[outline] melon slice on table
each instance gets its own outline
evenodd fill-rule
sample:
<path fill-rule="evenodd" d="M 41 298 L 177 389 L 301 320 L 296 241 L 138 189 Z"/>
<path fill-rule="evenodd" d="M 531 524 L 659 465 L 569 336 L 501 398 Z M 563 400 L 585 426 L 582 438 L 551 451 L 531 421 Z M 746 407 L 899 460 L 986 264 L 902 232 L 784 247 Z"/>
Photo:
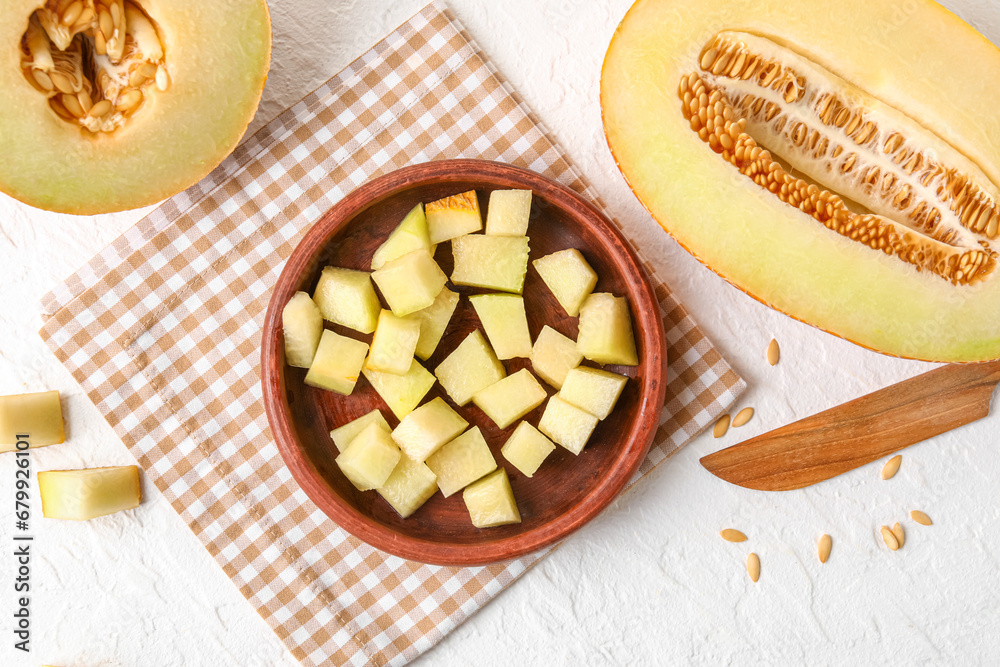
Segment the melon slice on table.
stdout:
<path fill-rule="evenodd" d="M 43 515 L 48 518 L 72 520 L 86 520 L 137 507 L 142 502 L 138 466 L 123 466 L 75 470 L 43 471 L 38 473 L 37 477 Z"/>
<path fill-rule="evenodd" d="M 66 439 L 59 392 L 54 390 L 42 392 L 0 396 L 0 452 L 16 451 L 18 442 L 26 442 L 28 447 L 38 447 L 62 443 Z"/>
<path fill-rule="evenodd" d="M 726 0 L 685 3 L 674 0 L 642 0 L 634 5 L 616 31 L 603 66 L 601 96 L 605 130 L 615 159 L 640 201 L 672 236 L 712 270 L 761 301 L 796 318 L 883 353 L 935 361 L 976 361 L 1000 358 L 1000 136 L 988 121 L 1000 106 L 1000 89 L 982 83 L 1000 80 L 1000 50 L 938 4 L 925 0 L 910 2 L 901 23 L 898 4 L 850 0 L 831 2 L 734 3 Z"/>
<path fill-rule="evenodd" d="M 265 0 L 230 3 L 171 0 L 79 0 L 8 0 L 0 11 L 0 43 L 7 45 L 0 67 L 0 85 L 5 101 L 0 111 L 0 190 L 33 206 L 66 213 L 91 214 L 128 209 L 155 203 L 199 181 L 234 149 L 254 116 L 267 74 L 271 48 L 270 19 Z"/>

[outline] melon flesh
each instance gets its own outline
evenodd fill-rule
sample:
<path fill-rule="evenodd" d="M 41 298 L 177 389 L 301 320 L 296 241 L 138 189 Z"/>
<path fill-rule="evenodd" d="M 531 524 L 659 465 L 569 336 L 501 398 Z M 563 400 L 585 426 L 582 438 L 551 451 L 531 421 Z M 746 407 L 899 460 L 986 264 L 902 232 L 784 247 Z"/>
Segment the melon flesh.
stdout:
<path fill-rule="evenodd" d="M 920 235 L 988 255 L 984 264 L 995 261 L 1000 231 L 994 222 L 1000 179 L 1000 137 L 984 123 L 1000 104 L 997 87 L 981 85 L 1000 76 L 1000 51 L 962 21 L 931 1 L 912 2 L 902 14 L 895 4 L 849 0 L 821 5 L 804 1 L 740 4 L 717 0 L 693 4 L 664 0 L 642 0 L 634 5 L 617 31 L 608 52 L 602 76 L 602 108 L 609 145 L 625 177 L 643 204 L 677 241 L 718 274 L 761 301 L 796 318 L 885 354 L 937 361 L 976 361 L 1000 358 L 1000 270 L 981 271 L 970 285 L 966 266 L 936 271 L 926 263 L 901 260 L 897 254 L 865 246 L 864 229 L 853 239 L 836 224 L 826 225 L 813 204 L 782 200 L 733 163 L 746 158 L 727 157 L 725 144 L 749 134 L 782 167 L 782 158 L 800 168 L 788 183 L 789 191 L 807 194 L 808 176 L 856 210 L 843 212 L 882 225 L 884 219 L 904 223 L 903 234 Z M 826 111 L 824 94 L 859 105 L 861 121 L 853 128 L 851 118 L 831 121 L 847 147 L 831 166 L 848 174 L 856 164 L 863 175 L 905 172 L 916 152 L 957 168 L 969 188 L 942 189 L 943 197 L 956 199 L 957 213 L 938 205 L 942 223 L 936 228 L 922 228 L 911 220 L 916 204 L 902 196 L 887 203 L 875 196 L 860 204 L 851 198 L 864 196 L 864 185 L 823 172 L 824 167 L 795 147 L 797 123 L 807 121 L 809 132 L 824 125 L 808 117 L 810 110 Z M 725 103 L 738 112 L 725 122 L 738 123 L 746 84 L 727 76 L 728 62 L 715 66 L 708 51 L 720 39 L 735 38 L 770 58 L 787 50 L 798 58 L 791 67 L 801 78 L 775 96 L 757 92 L 789 119 L 783 132 L 753 114 L 724 141 L 692 131 L 703 124 L 685 116 L 682 78 L 695 75 L 724 94 Z M 889 128 L 907 128 L 902 144 L 889 133 Z M 882 178 L 878 187 L 897 188 L 900 183 Z M 921 194 L 916 187 L 906 192 L 935 197 L 934 187 Z"/>
<path fill-rule="evenodd" d="M 0 452 L 16 451 L 18 441 L 27 442 L 29 447 L 40 447 L 64 442 L 65 436 L 59 391 L 49 391 L 15 395 L 0 396 Z"/>
<path fill-rule="evenodd" d="M 137 86 L 142 99 L 117 129 L 94 133 L 57 115 L 49 103 L 50 94 L 32 84 L 22 72 L 20 42 L 34 10 L 45 3 L 40 0 L 8 0 L 0 11 L 0 42 L 6 46 L 0 69 L 0 86 L 6 102 L 0 109 L 0 190 L 30 205 L 61 212 L 91 214 L 128 209 L 155 203 L 199 181 L 235 148 L 256 111 L 268 70 L 271 46 L 269 13 L 265 0 L 234 3 L 138 0 L 134 4 L 108 0 L 103 5 L 116 4 L 129 32 L 129 17 L 137 28 L 147 16 L 156 44 L 146 47 L 148 64 L 159 63 L 165 69 L 158 82 L 152 78 Z M 93 39 L 91 26 L 76 40 Z M 95 105 L 102 99 L 96 89 L 91 96 Z M 135 18 L 139 8 L 145 17 Z"/>

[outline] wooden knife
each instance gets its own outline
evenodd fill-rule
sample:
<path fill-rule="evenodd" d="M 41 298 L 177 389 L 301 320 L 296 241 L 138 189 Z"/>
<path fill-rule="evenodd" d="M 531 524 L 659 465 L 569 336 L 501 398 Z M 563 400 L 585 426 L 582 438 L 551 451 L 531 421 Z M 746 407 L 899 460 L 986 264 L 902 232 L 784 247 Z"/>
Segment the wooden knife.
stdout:
<path fill-rule="evenodd" d="M 770 491 L 799 489 L 833 477 L 876 460 L 901 449 L 989 415 L 992 392 L 1000 380 L 1000 361 L 983 363 L 943 366 L 704 457 L 700 461 L 706 469 L 722 479 L 745 488 Z"/>

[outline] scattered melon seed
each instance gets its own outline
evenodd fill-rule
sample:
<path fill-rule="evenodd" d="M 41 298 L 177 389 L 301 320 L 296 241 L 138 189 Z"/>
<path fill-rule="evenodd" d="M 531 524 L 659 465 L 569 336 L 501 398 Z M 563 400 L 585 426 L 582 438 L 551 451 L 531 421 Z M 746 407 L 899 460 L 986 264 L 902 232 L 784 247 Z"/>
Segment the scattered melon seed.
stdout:
<path fill-rule="evenodd" d="M 821 563 L 827 562 L 832 548 L 832 540 L 829 534 L 825 534 L 819 539 L 818 546 L 818 556 Z"/>
<path fill-rule="evenodd" d="M 755 584 L 758 580 L 760 575 L 760 560 L 756 553 L 750 553 L 747 558 L 746 565 L 747 571 L 751 579 Z"/>
<path fill-rule="evenodd" d="M 891 530 L 898 543 L 898 547 L 903 547 L 905 542 L 905 534 L 903 528 L 899 522 L 896 522 Z"/>
<path fill-rule="evenodd" d="M 887 480 L 893 477 L 897 472 L 901 463 L 901 455 L 895 455 L 886 462 L 881 472 L 881 480 Z"/>
<path fill-rule="evenodd" d="M 720 530 L 720 534 L 723 539 L 729 542 L 739 543 L 746 541 L 747 538 L 745 534 L 738 530 L 730 528 Z"/>
<path fill-rule="evenodd" d="M 713 430 L 713 434 L 715 438 L 721 438 L 726 434 L 729 428 L 731 419 L 730 415 L 727 413 L 722 415 L 716 423 Z"/>
<path fill-rule="evenodd" d="M 754 408 L 748 407 L 743 409 L 732 419 L 732 427 L 741 427 L 750 421 L 754 414 Z"/>
<path fill-rule="evenodd" d="M 778 362 L 780 358 L 780 347 L 778 343 L 775 339 L 772 339 L 767 349 L 767 361 L 771 366 L 775 366 Z"/>
<path fill-rule="evenodd" d="M 883 525 L 880 529 L 881 535 L 886 545 L 890 550 L 895 551 L 899 549 L 899 543 L 891 529 L 888 527 Z"/>
<path fill-rule="evenodd" d="M 910 516 L 912 520 L 921 525 L 927 526 L 931 526 L 932 522 L 929 516 L 925 513 L 921 511 L 917 510 L 910 511 Z"/>

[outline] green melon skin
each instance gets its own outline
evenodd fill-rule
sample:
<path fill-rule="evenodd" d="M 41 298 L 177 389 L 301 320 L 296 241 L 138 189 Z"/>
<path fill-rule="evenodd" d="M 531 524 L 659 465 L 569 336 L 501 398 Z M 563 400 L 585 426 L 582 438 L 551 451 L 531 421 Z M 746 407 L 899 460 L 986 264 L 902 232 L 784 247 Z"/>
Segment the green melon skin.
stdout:
<path fill-rule="evenodd" d="M 211 1 L 201 0 L 137 0 L 157 25 L 171 79 L 169 90 L 151 95 L 125 126 L 109 135 L 88 135 L 53 114 L 42 95 L 26 81 L 20 70 L 20 40 L 32 12 L 41 4 L 41 0 L 8 0 L 0 10 L 0 86 L 6 101 L 0 110 L 0 191 L 34 207 L 71 214 L 95 214 L 130 209 L 156 203 L 198 182 L 234 150 L 254 116 L 268 72 L 271 49 L 271 24 L 266 0 Z"/>
<path fill-rule="evenodd" d="M 1000 136 L 991 120 L 1000 108 L 1000 88 L 982 82 L 1000 81 L 1000 51 L 962 21 L 930 0 L 913 0 L 902 10 L 898 3 L 861 0 L 761 0 L 754 2 L 641 0 L 634 5 L 616 31 L 605 60 L 601 84 L 601 102 L 606 135 L 615 160 L 637 197 L 667 232 L 708 267 L 756 299 L 795 318 L 887 355 L 941 362 L 974 362 L 1000 358 L 1000 270 L 976 285 L 960 287 L 826 230 L 808 215 L 785 205 L 738 173 L 696 136 L 680 112 L 677 88 L 680 76 L 691 71 L 702 47 L 720 30 L 735 29 L 762 34 L 790 45 L 844 79 L 917 120 L 971 159 L 996 183 L 1000 181 Z"/>

